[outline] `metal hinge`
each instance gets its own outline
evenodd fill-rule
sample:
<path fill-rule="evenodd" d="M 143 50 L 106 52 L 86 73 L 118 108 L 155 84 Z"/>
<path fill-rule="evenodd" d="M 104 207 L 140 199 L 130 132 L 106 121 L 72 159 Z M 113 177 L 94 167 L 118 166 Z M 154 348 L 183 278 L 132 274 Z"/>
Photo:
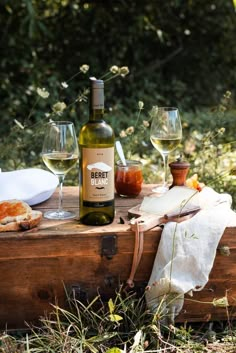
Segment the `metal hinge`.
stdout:
<path fill-rule="evenodd" d="M 117 236 L 113 234 L 114 235 L 107 235 L 102 237 L 101 244 L 101 256 L 105 256 L 108 259 L 112 259 L 112 258 L 117 252 Z"/>

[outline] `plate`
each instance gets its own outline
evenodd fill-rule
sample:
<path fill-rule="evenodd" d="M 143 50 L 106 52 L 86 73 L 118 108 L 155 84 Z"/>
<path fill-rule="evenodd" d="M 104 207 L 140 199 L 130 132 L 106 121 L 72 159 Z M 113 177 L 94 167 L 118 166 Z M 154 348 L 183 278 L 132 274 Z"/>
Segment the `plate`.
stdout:
<path fill-rule="evenodd" d="M 23 200 L 31 206 L 42 202 L 50 198 L 56 189 L 59 182 L 58 177 L 51 173 L 42 169 L 36 168 L 29 168 L 25 169 L 7 172 L 0 172 L 0 201 L 14 199 Z"/>

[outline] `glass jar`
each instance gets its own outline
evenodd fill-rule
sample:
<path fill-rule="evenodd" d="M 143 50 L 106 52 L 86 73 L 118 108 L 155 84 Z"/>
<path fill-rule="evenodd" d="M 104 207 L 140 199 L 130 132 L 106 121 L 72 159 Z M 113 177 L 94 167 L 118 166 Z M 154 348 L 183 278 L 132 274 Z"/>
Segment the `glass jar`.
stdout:
<path fill-rule="evenodd" d="M 134 197 L 138 196 L 141 191 L 142 187 L 143 178 L 142 171 L 142 164 L 140 161 L 134 160 L 126 160 L 126 166 L 123 165 L 121 161 L 116 162 L 115 181 L 115 187 L 118 195 L 122 197 Z"/>

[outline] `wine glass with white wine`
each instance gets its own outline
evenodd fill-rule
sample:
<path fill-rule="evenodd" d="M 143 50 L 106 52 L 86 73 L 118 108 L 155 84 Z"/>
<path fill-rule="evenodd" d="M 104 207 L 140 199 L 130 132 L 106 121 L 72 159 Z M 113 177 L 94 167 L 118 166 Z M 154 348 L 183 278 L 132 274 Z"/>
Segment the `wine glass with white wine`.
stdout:
<path fill-rule="evenodd" d="M 163 185 L 156 187 L 151 191 L 161 193 L 165 193 L 168 189 L 167 177 L 168 173 L 168 157 L 170 153 L 176 149 L 180 142 L 182 138 L 182 128 L 181 121 L 178 109 L 174 107 L 160 107 L 154 106 L 150 114 L 152 118 L 151 126 L 150 131 L 150 139 L 155 149 L 157 149 L 161 155 L 163 159 L 164 165 L 164 178 Z"/>
<path fill-rule="evenodd" d="M 63 195 L 62 191 L 63 187 L 63 183 L 65 176 L 77 162 L 79 155 L 78 145 L 73 122 L 66 121 L 52 121 L 46 126 L 46 130 L 43 144 L 42 153 L 42 158 L 46 166 L 58 177 L 59 181 L 59 204 L 57 210 L 52 210 L 45 212 L 44 217 L 50 219 L 68 219 L 73 218 L 77 215 L 74 212 L 66 211 L 62 208 Z"/>

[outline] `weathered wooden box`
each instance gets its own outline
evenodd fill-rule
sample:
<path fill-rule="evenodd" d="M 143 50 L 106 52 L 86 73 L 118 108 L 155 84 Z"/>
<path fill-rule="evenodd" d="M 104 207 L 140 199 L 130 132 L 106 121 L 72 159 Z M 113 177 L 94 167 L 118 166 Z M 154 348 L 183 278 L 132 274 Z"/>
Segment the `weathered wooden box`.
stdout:
<path fill-rule="evenodd" d="M 151 186 L 144 185 L 142 193 L 137 199 L 125 199 L 117 198 L 116 203 L 116 218 L 112 225 L 101 227 L 92 227 L 81 225 L 76 220 L 70 221 L 55 221 L 43 220 L 39 228 L 27 232 L 9 233 L 0 233 L 0 329 L 23 328 L 26 323 L 37 323 L 39 317 L 52 310 L 51 303 L 57 302 L 63 308 L 66 304 L 66 293 L 74 292 L 79 299 L 92 298 L 98 293 L 107 298 L 112 295 L 121 283 L 125 283 L 130 273 L 132 263 L 134 246 L 134 233 L 130 228 L 127 216 L 129 209 L 140 203 L 144 195 L 150 193 Z M 236 315 L 236 227 L 227 228 L 221 240 L 209 281 L 202 291 L 194 293 L 193 301 L 186 299 L 184 307 L 176 321 L 194 321 L 227 319 L 227 309 L 200 302 L 210 302 L 215 298 L 220 298 L 227 294 L 230 306 L 228 310 L 231 317 Z M 157 227 L 145 233 L 144 238 L 144 251 L 135 278 L 135 285 L 141 291 L 145 288 L 151 272 L 161 234 L 161 228 Z M 78 210 L 78 187 L 67 187 L 64 191 L 64 204 L 66 208 Z M 57 192 L 51 199 L 36 208 L 44 210 L 57 207 Z M 219 249 L 223 246 L 227 246 L 229 251 L 226 255 Z M 121 224 L 121 218 L 125 223 Z"/>

